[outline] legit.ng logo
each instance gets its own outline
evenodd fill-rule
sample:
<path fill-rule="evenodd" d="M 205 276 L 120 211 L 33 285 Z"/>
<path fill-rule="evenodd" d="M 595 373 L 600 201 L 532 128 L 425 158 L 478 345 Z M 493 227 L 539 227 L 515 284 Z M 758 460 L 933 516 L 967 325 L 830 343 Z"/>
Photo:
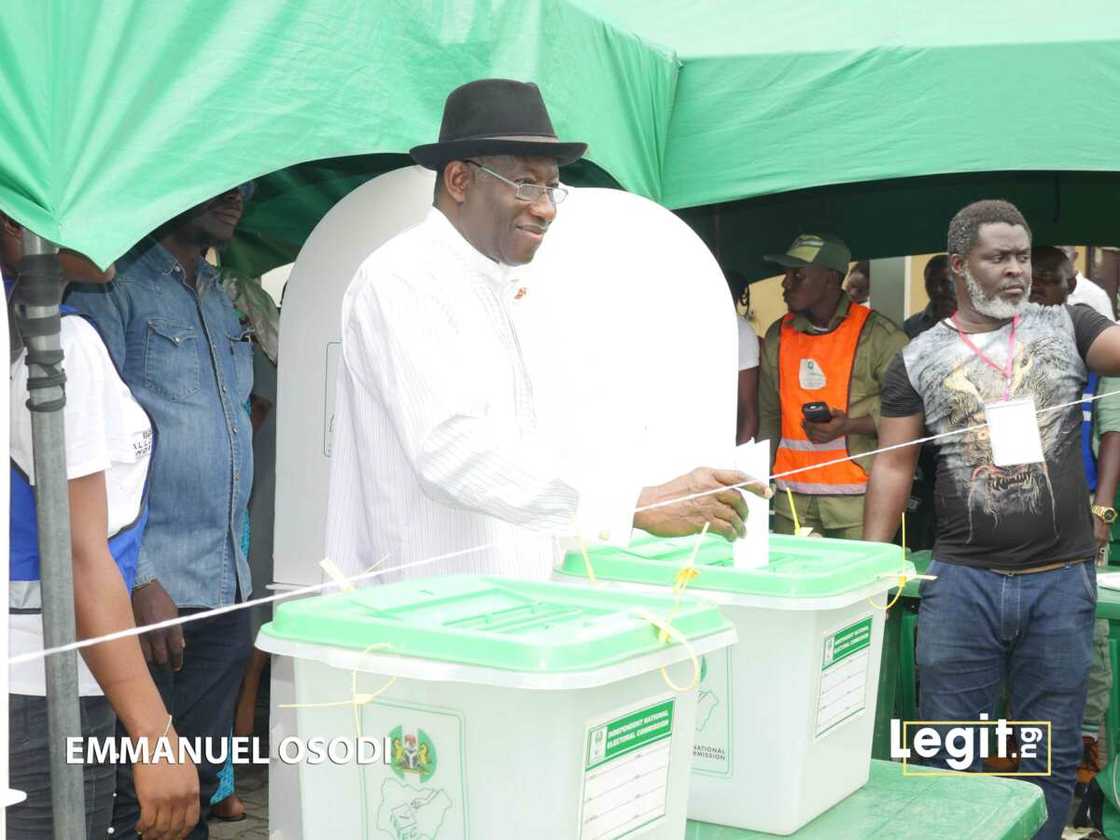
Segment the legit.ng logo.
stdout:
<path fill-rule="evenodd" d="M 977 760 L 992 758 L 1018 760 L 1021 768 L 1025 759 L 1031 770 L 1001 771 L 979 771 L 979 775 L 1034 777 L 1050 776 L 1052 772 L 1051 741 L 1052 721 L 991 720 L 985 713 L 978 721 L 903 721 L 891 719 L 891 758 L 901 760 L 903 776 L 935 776 L 970 770 Z M 913 757 L 923 760 L 937 759 L 950 769 L 911 765 Z M 1045 748 L 1045 762 L 1040 766 L 1036 761 Z"/>

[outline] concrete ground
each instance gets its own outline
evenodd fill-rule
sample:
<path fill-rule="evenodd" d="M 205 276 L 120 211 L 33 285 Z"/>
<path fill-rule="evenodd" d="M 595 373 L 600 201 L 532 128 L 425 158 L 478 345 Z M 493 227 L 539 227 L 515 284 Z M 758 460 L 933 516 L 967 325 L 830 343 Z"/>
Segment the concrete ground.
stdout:
<path fill-rule="evenodd" d="M 246 818 L 240 822 L 228 823 L 212 819 L 209 823 L 211 840 L 268 840 L 268 767 L 263 765 L 238 766 L 235 778 L 235 791 L 246 807 Z"/>

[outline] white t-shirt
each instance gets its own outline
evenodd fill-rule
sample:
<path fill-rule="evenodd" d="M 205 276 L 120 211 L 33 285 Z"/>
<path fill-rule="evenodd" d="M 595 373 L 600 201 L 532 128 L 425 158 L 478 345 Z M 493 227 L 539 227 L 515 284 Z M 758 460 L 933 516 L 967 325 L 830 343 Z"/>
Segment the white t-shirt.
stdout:
<path fill-rule="evenodd" d="M 95 328 L 82 317 L 70 316 L 61 319 L 61 338 L 66 376 L 66 404 L 64 410 L 67 477 L 73 479 L 99 472 L 107 473 L 108 537 L 135 521 L 140 511 L 152 444 L 152 428 L 148 418 L 118 374 Z M 30 411 L 26 408 L 28 369 L 22 354 L 10 368 L 10 456 L 34 484 Z M 42 615 L 28 614 L 9 615 L 10 651 L 13 656 L 43 649 Z M 45 695 L 45 671 L 42 659 L 10 666 L 10 692 L 38 696 Z M 79 655 L 79 692 L 82 696 L 101 695 L 101 690 Z"/>
<path fill-rule="evenodd" d="M 1107 292 L 1100 286 L 1079 272 L 1075 289 L 1067 298 L 1066 305 L 1084 304 L 1089 306 L 1110 320 L 1115 320 Z"/>
<path fill-rule="evenodd" d="M 758 367 L 760 360 L 759 339 L 749 323 L 744 317 L 737 317 L 739 341 L 739 364 L 738 368 L 740 371 Z"/>

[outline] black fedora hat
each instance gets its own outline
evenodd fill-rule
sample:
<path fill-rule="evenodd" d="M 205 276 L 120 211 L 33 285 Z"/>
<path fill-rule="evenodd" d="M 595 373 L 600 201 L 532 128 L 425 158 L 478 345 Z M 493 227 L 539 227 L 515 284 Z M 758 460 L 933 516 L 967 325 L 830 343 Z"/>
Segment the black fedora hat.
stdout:
<path fill-rule="evenodd" d="M 462 85 L 449 94 L 445 103 L 438 143 L 419 145 L 409 151 L 416 163 L 430 169 L 437 169 L 452 160 L 461 160 L 478 155 L 546 156 L 557 159 L 559 165 L 569 164 L 582 157 L 588 146 L 584 143 L 558 141 L 539 89 L 535 84 L 503 79 L 481 79 Z"/>

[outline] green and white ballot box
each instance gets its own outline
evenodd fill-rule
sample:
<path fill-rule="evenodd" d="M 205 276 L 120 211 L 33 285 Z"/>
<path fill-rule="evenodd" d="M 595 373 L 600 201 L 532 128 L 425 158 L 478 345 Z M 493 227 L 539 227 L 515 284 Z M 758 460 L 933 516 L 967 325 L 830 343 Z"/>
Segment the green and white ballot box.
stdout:
<path fill-rule="evenodd" d="M 705 655 L 698 701 L 689 810 L 690 819 L 778 834 L 791 834 L 866 783 L 868 779 L 883 636 L 886 592 L 897 586 L 899 573 L 914 574 L 898 547 L 875 543 L 771 535 L 768 565 L 752 568 L 735 568 L 730 544 L 717 535 L 659 540 L 644 535 L 625 549 L 602 546 L 566 554 L 556 573 L 558 580 L 588 579 L 588 571 L 613 591 L 656 592 L 684 583 L 686 595 L 717 603 L 737 629 L 739 641 L 733 648 Z M 693 569 L 683 572 L 698 543 Z"/>
<path fill-rule="evenodd" d="M 386 743 L 387 761 L 299 764 L 303 838 L 397 838 L 401 840 L 493 840 L 518 837 L 606 840 L 637 837 L 676 840 L 684 836 L 701 658 L 718 656 L 736 640 L 734 628 L 714 605 L 643 594 L 592 590 L 580 585 L 467 576 L 407 581 L 283 604 L 257 638 L 259 648 L 295 660 L 296 740 L 376 738 Z"/>

